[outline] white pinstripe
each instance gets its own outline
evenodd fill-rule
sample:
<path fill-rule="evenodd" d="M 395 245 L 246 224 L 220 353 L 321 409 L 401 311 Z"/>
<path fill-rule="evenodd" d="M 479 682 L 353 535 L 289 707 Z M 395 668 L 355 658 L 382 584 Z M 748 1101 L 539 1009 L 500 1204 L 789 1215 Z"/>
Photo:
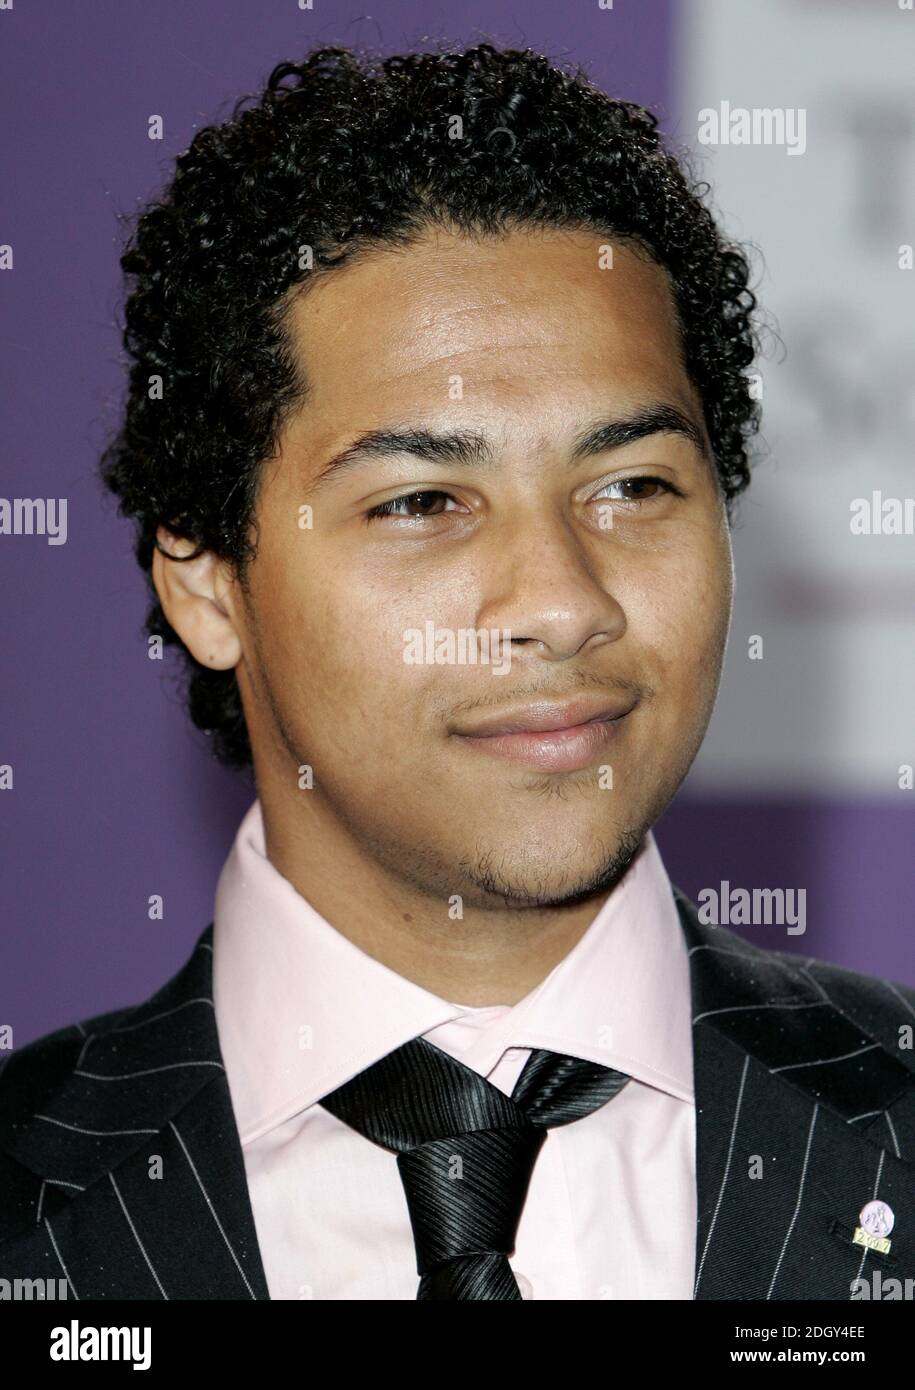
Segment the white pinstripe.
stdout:
<path fill-rule="evenodd" d="M 790 1222 L 767 1294 L 767 1300 L 771 1299 L 774 1286 L 777 1279 L 783 1258 L 785 1253 L 800 1210 L 813 1135 L 820 1104 L 816 1103 L 814 1107 L 807 1142 L 796 1206 Z"/>
<path fill-rule="evenodd" d="M 50 1239 L 53 1248 L 63 1271 L 74 1298 L 79 1302 L 79 1297 L 76 1291 L 60 1252 L 53 1234 L 49 1221 L 45 1218 L 44 1223 Z"/>
<path fill-rule="evenodd" d="M 827 1001 L 821 1000 L 802 1003 L 783 1003 L 779 1001 L 726 1007 L 707 1011 L 694 1017 L 692 1021 L 694 1025 L 700 1021 L 715 1015 L 742 1011 L 768 1009 L 776 1008 L 785 1010 L 792 1009 L 805 1009 L 815 1007 L 823 1007 Z"/>
<path fill-rule="evenodd" d="M 169 1125 L 175 1134 L 201 1191 L 227 1248 L 252 1299 L 257 1299 L 230 1242 L 188 1150 L 174 1122 L 170 1120 Z"/>
<path fill-rule="evenodd" d="M 823 1058 L 810 1061 L 804 1061 L 791 1064 L 786 1064 L 770 1069 L 774 1073 L 781 1072 L 786 1070 L 825 1065 L 851 1058 L 881 1047 L 879 1041 L 848 1053 L 829 1058 Z"/>
<path fill-rule="evenodd" d="M 824 1002 L 830 1003 L 833 1008 L 837 1008 L 830 998 L 824 986 L 810 972 L 809 968 L 810 960 L 807 965 L 800 968 L 800 973 L 804 975 L 820 994 Z"/>
<path fill-rule="evenodd" d="M 747 1072 L 750 1059 L 750 1055 L 746 1054 L 742 1071 L 739 1090 L 731 1132 L 725 1168 L 721 1186 L 704 1248 L 702 1254 L 694 1286 L 693 1297 L 695 1299 L 717 1219 L 729 1173 Z"/>
<path fill-rule="evenodd" d="M 211 1060 L 204 1060 L 175 1063 L 129 1073 L 108 1075 L 91 1073 L 79 1070 L 74 1070 L 73 1075 L 101 1081 L 116 1081 L 154 1074 L 180 1068 L 200 1066 L 212 1066 L 224 1071 L 221 1063 Z"/>
<path fill-rule="evenodd" d="M 113 1172 L 109 1172 L 109 1177 L 125 1217 L 130 1227 L 132 1233 L 151 1273 L 162 1295 L 163 1299 L 168 1300 L 168 1296 L 163 1287 L 154 1267 L 134 1225 L 115 1180 Z"/>
<path fill-rule="evenodd" d="M 54 1124 L 71 1131 L 87 1135 L 102 1137 L 122 1135 L 145 1134 L 155 1134 L 160 1131 L 155 1128 L 147 1128 L 99 1131 L 85 1128 L 66 1122 L 51 1116 L 36 1113 L 32 1118 Z"/>

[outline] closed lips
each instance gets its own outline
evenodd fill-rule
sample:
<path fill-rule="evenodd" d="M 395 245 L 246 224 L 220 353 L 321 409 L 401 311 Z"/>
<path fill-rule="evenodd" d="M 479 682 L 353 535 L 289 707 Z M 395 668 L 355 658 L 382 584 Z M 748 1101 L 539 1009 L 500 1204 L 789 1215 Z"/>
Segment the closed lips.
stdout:
<path fill-rule="evenodd" d="M 559 731 L 595 722 L 608 722 L 622 717 L 633 709 L 636 702 L 631 695 L 610 700 L 603 696 L 600 700 L 581 700 L 561 705 L 543 702 L 516 707 L 458 727 L 453 732 L 463 737 L 481 738 L 502 736 L 514 733 L 531 733 Z"/>

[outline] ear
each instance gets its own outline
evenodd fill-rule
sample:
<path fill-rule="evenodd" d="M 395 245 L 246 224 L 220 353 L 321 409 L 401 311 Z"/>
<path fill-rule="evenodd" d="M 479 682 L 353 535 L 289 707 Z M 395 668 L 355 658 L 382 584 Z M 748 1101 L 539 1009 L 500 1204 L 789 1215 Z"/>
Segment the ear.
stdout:
<path fill-rule="evenodd" d="M 158 545 L 153 554 L 152 578 L 166 618 L 198 662 L 215 670 L 231 669 L 237 666 L 243 653 L 234 599 L 235 584 L 229 565 L 211 551 L 205 550 L 191 560 L 179 557 L 193 554 L 197 547 L 190 540 L 176 536 L 161 525 L 157 530 Z"/>

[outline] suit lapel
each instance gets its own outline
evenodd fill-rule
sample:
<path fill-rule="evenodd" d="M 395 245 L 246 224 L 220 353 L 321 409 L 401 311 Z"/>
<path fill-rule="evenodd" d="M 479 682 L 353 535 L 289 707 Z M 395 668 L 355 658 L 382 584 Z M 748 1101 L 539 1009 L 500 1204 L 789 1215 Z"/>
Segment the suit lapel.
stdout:
<path fill-rule="evenodd" d="M 910 1053 L 891 1050 L 898 1025 L 912 1022 L 911 1006 L 879 981 L 857 981 L 849 992 L 849 974 L 828 966 L 806 968 L 799 959 L 755 947 L 724 928 L 703 925 L 688 898 L 674 890 L 690 954 L 697 1136 L 696 1299 L 851 1299 L 853 1280 L 915 1278 L 915 1086 Z M 877 1196 L 891 1207 L 896 1217 L 889 1254 L 868 1251 L 852 1241 L 862 1207 Z M 841 995 L 858 1005 L 854 1019 L 837 1003 Z M 858 1016 L 869 1007 L 874 1031 L 862 1027 Z"/>
<path fill-rule="evenodd" d="M 212 998 L 212 930 L 209 926 L 183 969 L 155 997 L 94 1034 L 77 1028 L 56 1036 L 36 1085 L 36 1061 L 19 1084 L 14 1065 L 5 1079 L 6 1103 L 0 1136 L 5 1178 L 17 1199 L 4 1205 L 5 1229 L 0 1230 L 0 1277 L 68 1279 L 70 1298 L 265 1299 L 269 1298 L 255 1232 L 242 1154 L 217 1037 Z M 53 1080 L 65 1069 L 65 1084 Z"/>

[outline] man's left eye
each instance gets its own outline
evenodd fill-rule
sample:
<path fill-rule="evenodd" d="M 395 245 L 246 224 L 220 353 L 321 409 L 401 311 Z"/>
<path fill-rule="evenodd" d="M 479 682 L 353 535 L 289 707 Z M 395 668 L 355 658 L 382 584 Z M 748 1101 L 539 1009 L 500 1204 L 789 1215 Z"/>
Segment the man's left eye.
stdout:
<path fill-rule="evenodd" d="M 628 478 L 618 479 L 606 485 L 594 498 L 602 497 L 610 487 L 642 489 L 654 487 L 659 490 L 647 495 L 638 495 L 612 499 L 637 503 L 652 500 L 662 492 L 671 492 L 679 495 L 678 490 L 671 484 L 659 477 L 651 476 L 638 476 Z"/>

